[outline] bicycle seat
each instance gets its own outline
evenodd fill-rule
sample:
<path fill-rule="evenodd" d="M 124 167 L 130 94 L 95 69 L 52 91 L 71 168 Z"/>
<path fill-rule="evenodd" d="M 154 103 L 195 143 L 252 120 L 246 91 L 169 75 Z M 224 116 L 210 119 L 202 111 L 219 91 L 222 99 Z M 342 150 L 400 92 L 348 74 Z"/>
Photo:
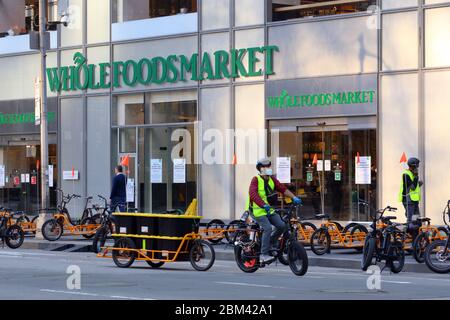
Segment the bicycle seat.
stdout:
<path fill-rule="evenodd" d="M 318 214 L 314 216 L 318 219 L 327 219 L 330 217 L 326 214 Z"/>
<path fill-rule="evenodd" d="M 420 217 L 422 218 L 417 218 L 417 221 L 422 222 L 430 222 L 431 220 L 431 218 L 430 218 Z"/>

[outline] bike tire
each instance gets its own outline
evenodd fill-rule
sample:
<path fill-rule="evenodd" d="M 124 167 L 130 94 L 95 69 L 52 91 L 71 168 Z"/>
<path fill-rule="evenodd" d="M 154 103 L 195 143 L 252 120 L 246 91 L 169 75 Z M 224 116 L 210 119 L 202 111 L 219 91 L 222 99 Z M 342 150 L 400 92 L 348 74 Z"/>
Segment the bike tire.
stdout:
<path fill-rule="evenodd" d="M 364 238 L 364 242 L 367 235 L 369 233 L 367 229 L 364 225 L 356 223 L 353 227 L 350 233 L 350 236 L 353 238 L 356 232 L 363 233 L 365 234 Z M 362 252 L 363 248 L 361 247 L 357 247 L 354 249 L 358 252 Z"/>
<path fill-rule="evenodd" d="M 96 224 L 95 220 L 91 217 L 85 217 L 80 223 L 80 225 L 86 225 L 90 224 L 91 225 Z M 90 239 L 94 237 L 95 235 L 95 233 L 91 233 L 93 234 L 82 234 L 83 237 L 87 239 Z"/>
<path fill-rule="evenodd" d="M 376 239 L 371 235 L 370 235 L 366 237 L 363 249 L 363 252 L 361 264 L 361 268 L 363 271 L 367 271 L 367 270 L 372 263 L 373 257 L 375 253 L 376 247 Z"/>
<path fill-rule="evenodd" d="M 96 231 L 96 232 L 93 238 L 92 249 L 94 253 L 98 253 L 101 251 L 101 247 L 104 247 L 105 244 L 107 239 L 108 231 L 107 227 L 103 226 Z"/>
<path fill-rule="evenodd" d="M 397 273 L 401 272 L 404 266 L 405 260 L 405 252 L 403 248 L 403 244 L 402 243 L 398 241 L 394 241 L 390 246 L 388 250 L 389 257 L 390 256 L 395 256 L 397 257 L 398 265 L 394 265 L 394 260 L 390 259 L 387 262 L 387 264 L 393 273 Z"/>
<path fill-rule="evenodd" d="M 448 265 L 446 266 L 440 266 L 433 262 L 432 257 L 434 255 L 438 255 L 443 250 L 439 250 L 439 251 L 435 253 L 436 248 L 445 246 L 448 240 L 437 240 L 432 242 L 432 243 L 428 245 L 425 251 L 425 262 L 429 269 L 436 273 L 443 274 L 450 273 L 450 252 L 448 252 L 445 261 L 449 261 Z"/>
<path fill-rule="evenodd" d="M 24 241 L 24 237 L 25 237 L 24 233 L 21 227 L 17 225 L 11 225 L 11 226 L 7 228 L 6 233 L 5 241 L 7 246 L 12 249 L 17 249 L 21 247 Z"/>
<path fill-rule="evenodd" d="M 437 228 L 441 236 L 446 238 L 446 236 L 447 238 L 449 234 L 447 228 L 443 227 L 439 227 Z"/>
<path fill-rule="evenodd" d="M 155 269 L 159 268 L 164 265 L 165 262 L 163 261 L 155 262 L 148 260 L 146 260 L 147 264 L 151 267 Z"/>
<path fill-rule="evenodd" d="M 414 240 L 412 246 L 412 254 L 415 260 L 419 263 L 424 263 L 425 261 L 425 256 L 424 256 L 426 248 L 429 244 L 429 240 L 425 233 L 420 233 Z"/>
<path fill-rule="evenodd" d="M 36 216 L 32 218 L 34 219 L 31 220 L 31 223 L 36 223 L 36 221 L 39 217 L 40 216 Z"/>
<path fill-rule="evenodd" d="M 243 248 L 240 246 L 235 246 L 234 248 L 234 252 L 235 260 L 239 269 L 242 271 L 246 273 L 252 273 L 256 272 L 259 268 L 259 259 L 255 258 L 249 259 L 245 259 L 245 261 L 244 262 L 243 253 Z M 252 265 L 250 266 L 246 266 L 245 264 L 246 262 L 250 264 Z M 254 248 L 252 250 L 254 255 L 256 255 Z"/>
<path fill-rule="evenodd" d="M 206 229 L 206 233 L 208 237 L 210 237 L 216 235 L 216 233 L 212 232 L 211 233 L 208 231 L 212 226 L 213 228 L 211 229 L 225 228 L 225 224 L 222 220 L 218 219 L 214 219 L 207 223 Z M 218 238 L 211 238 L 207 239 L 210 243 L 217 244 L 221 242 L 223 238 L 222 234 L 221 236 L 220 234 Z"/>
<path fill-rule="evenodd" d="M 310 240 L 311 250 L 317 255 L 323 255 L 328 252 L 330 251 L 331 245 L 331 237 L 326 228 L 320 228 L 313 232 Z M 323 248 L 319 247 L 319 243 L 323 245 Z M 317 244 L 315 243 L 315 239 L 318 239 Z"/>
<path fill-rule="evenodd" d="M 16 224 L 19 224 L 25 222 L 30 222 L 30 220 L 28 216 L 24 215 L 20 217 L 19 217 L 16 222 Z"/>
<path fill-rule="evenodd" d="M 60 239 L 63 234 L 64 230 L 63 226 L 58 220 L 54 219 L 50 219 L 43 223 L 42 228 L 41 227 L 42 234 L 45 239 L 49 241 L 56 241 Z M 52 230 L 54 230 L 54 228 L 60 228 L 54 236 L 51 236 L 48 232 Z M 46 228 L 51 228 L 49 229 Z"/>
<path fill-rule="evenodd" d="M 135 260 L 136 256 L 136 252 L 132 251 L 128 251 L 126 250 L 124 251 L 125 255 L 120 255 L 120 251 L 118 250 L 113 250 L 112 253 L 112 258 L 117 267 L 123 268 L 127 268 L 132 265 Z M 135 245 L 133 240 L 129 238 L 125 237 L 121 237 L 123 238 L 120 238 L 115 241 L 114 248 L 133 249 L 135 249 Z M 124 262 L 120 261 L 121 257 L 125 257 L 125 258 Z"/>
<path fill-rule="evenodd" d="M 291 270 L 295 275 L 300 276 L 305 275 L 308 269 L 308 263 L 309 265 L 307 253 L 304 247 L 301 243 L 297 241 L 289 242 L 288 249 L 288 258 L 289 266 Z M 300 261 L 299 265 L 295 263 Z"/>
<path fill-rule="evenodd" d="M 357 223 L 353 222 L 348 224 L 343 228 L 342 233 L 344 234 L 349 231 L 351 232 L 354 226 L 355 228 L 355 226 L 359 224 Z"/>
<path fill-rule="evenodd" d="M 233 232 L 227 231 L 232 228 L 236 228 L 240 229 L 245 227 L 245 223 L 240 220 L 232 220 L 225 228 L 225 230 L 224 235 L 229 244 L 233 244 L 233 239 L 234 239 L 236 235 L 236 231 Z"/>
<path fill-rule="evenodd" d="M 189 255 L 189 259 L 191 264 L 195 270 L 200 271 L 206 271 L 210 269 L 213 265 L 215 261 L 215 250 L 211 244 L 204 240 L 195 240 L 190 250 Z M 199 264 L 200 260 L 207 259 L 206 249 L 209 250 L 210 254 L 209 261 L 203 266 Z"/>

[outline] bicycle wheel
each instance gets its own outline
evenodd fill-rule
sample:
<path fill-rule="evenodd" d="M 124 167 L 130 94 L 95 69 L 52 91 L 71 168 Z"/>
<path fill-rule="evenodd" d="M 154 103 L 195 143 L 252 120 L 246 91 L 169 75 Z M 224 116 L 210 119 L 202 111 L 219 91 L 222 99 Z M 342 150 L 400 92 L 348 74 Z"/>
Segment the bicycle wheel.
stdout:
<path fill-rule="evenodd" d="M 348 224 L 343 228 L 342 233 L 344 234 L 349 231 L 351 232 L 354 226 L 355 228 L 355 226 L 359 224 L 357 223 L 353 222 Z"/>
<path fill-rule="evenodd" d="M 206 234 L 208 238 L 207 240 L 212 243 L 216 244 L 222 241 L 223 237 L 224 236 L 217 231 L 222 230 L 225 228 L 225 224 L 222 220 L 218 219 L 214 219 L 209 222 L 208 223 L 206 227 Z"/>
<path fill-rule="evenodd" d="M 331 238 L 329 234 L 327 229 L 323 228 L 319 228 L 321 229 L 318 229 L 312 234 L 310 242 L 311 246 L 311 250 L 317 255 L 322 255 L 330 251 L 331 243 Z"/>
<path fill-rule="evenodd" d="M 448 240 L 438 240 L 431 242 L 427 247 L 425 251 L 425 262 L 429 269 L 437 273 L 444 274 L 450 272 L 450 255 L 449 248 L 445 249 L 446 248 L 446 244 Z"/>
<path fill-rule="evenodd" d="M 199 271 L 206 271 L 210 269 L 214 263 L 215 259 L 215 253 L 214 249 L 211 244 L 203 240 L 195 240 L 190 250 L 189 255 L 189 259 L 193 268 Z"/>
<path fill-rule="evenodd" d="M 13 225 L 9 227 L 8 227 L 6 231 L 6 234 L 5 241 L 8 247 L 12 249 L 16 249 L 20 247 L 23 244 L 24 240 L 24 233 L 21 227 L 17 225 Z"/>
<path fill-rule="evenodd" d="M 28 216 L 24 215 L 21 216 L 17 219 L 16 224 L 21 225 L 22 223 L 26 223 L 30 222 L 30 220 Z"/>
<path fill-rule="evenodd" d="M 367 271 L 368 267 L 373 264 L 372 263 L 373 257 L 375 253 L 376 247 L 376 239 L 371 235 L 370 235 L 366 237 L 363 249 L 363 254 L 361 264 L 361 268 L 363 271 Z"/>
<path fill-rule="evenodd" d="M 146 260 L 147 264 L 153 268 L 159 268 L 163 265 L 164 265 L 165 262 L 161 261 L 157 262 L 153 262 L 149 260 Z"/>
<path fill-rule="evenodd" d="M 95 225 L 96 224 L 95 220 L 91 217 L 85 217 L 80 223 L 81 226 L 91 225 Z M 91 233 L 89 234 L 82 234 L 83 237 L 87 239 L 90 239 L 94 237 L 95 233 Z M 82 228 L 79 230 L 84 231 L 88 231 L 88 229 L 86 228 Z"/>
<path fill-rule="evenodd" d="M 233 240 L 235 237 L 237 233 L 236 229 L 240 229 L 245 227 L 245 223 L 240 220 L 233 220 L 226 226 L 225 230 L 224 235 L 229 244 L 233 244 Z"/>
<path fill-rule="evenodd" d="M 239 245 L 234 247 L 235 260 L 239 269 L 246 273 L 252 273 L 258 270 L 259 266 L 259 258 L 257 258 L 259 254 L 258 250 L 253 246 L 243 247 Z"/>
<path fill-rule="evenodd" d="M 388 251 L 389 259 L 388 257 L 387 264 L 393 273 L 397 273 L 401 272 L 404 266 L 405 260 L 405 252 L 403 248 L 403 244 L 399 241 L 394 241 L 394 242 L 390 244 Z"/>
<path fill-rule="evenodd" d="M 132 251 L 126 249 L 135 249 L 135 245 L 133 240 L 129 238 L 124 237 L 116 240 L 113 248 L 125 249 L 124 250 L 112 250 L 112 258 L 114 262 L 118 267 L 123 268 L 127 268 L 132 265 L 136 257 L 136 252 Z"/>
<path fill-rule="evenodd" d="M 95 214 L 90 218 L 92 218 L 95 224 L 101 224 L 101 221 L 102 219 L 100 214 Z"/>
<path fill-rule="evenodd" d="M 425 233 L 420 233 L 414 240 L 414 241 L 412 245 L 412 254 L 415 260 L 419 263 L 424 263 L 425 261 L 425 255 L 424 257 L 425 250 L 429 243 L 429 239 Z"/>
<path fill-rule="evenodd" d="M 42 234 L 45 239 L 49 241 L 57 241 L 63 234 L 64 228 L 62 224 L 58 221 L 55 219 L 50 219 L 43 224 L 42 229 Z"/>
<path fill-rule="evenodd" d="M 107 227 L 103 226 L 102 225 L 96 232 L 93 238 L 92 248 L 94 253 L 100 253 L 102 246 L 103 248 L 107 239 L 108 231 Z"/>
<path fill-rule="evenodd" d="M 299 276 L 303 276 L 307 272 L 308 268 L 308 258 L 307 253 L 304 247 L 301 243 L 297 241 L 293 242 L 291 241 L 288 245 L 288 258 L 289 266 L 291 270 L 295 275 Z"/>
<path fill-rule="evenodd" d="M 351 239 L 352 237 L 353 242 L 359 242 L 361 243 L 366 240 L 365 239 L 367 236 L 368 232 L 367 228 L 363 225 L 356 223 L 352 228 L 350 233 Z M 363 248 L 361 247 L 356 247 L 355 250 L 359 252 L 362 252 Z"/>
<path fill-rule="evenodd" d="M 441 238 L 441 240 L 445 240 L 448 236 L 448 232 L 447 228 L 443 227 L 439 227 L 437 228 L 439 233 L 437 233 L 439 234 L 434 236 L 440 236 Z"/>

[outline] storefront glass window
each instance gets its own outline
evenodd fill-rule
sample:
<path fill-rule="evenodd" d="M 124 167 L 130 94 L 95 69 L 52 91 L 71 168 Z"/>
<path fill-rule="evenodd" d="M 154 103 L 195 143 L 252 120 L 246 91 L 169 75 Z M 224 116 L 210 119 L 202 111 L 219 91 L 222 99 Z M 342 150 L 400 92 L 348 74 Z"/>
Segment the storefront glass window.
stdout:
<path fill-rule="evenodd" d="M 450 2 L 450 1 L 446 0 L 425 0 L 425 5 L 428 5 L 437 4 Z"/>
<path fill-rule="evenodd" d="M 264 24 L 265 9 L 266 3 L 265 5 L 265 0 L 240 0 L 235 2 L 235 26 L 240 26 L 253 25 Z"/>
<path fill-rule="evenodd" d="M 202 1 L 202 30 L 208 30 L 225 28 L 229 28 L 229 19 L 230 9 L 229 0 L 210 0 L 206 1 Z"/>
<path fill-rule="evenodd" d="M 113 23 L 161 17 L 180 14 L 191 13 L 197 11 L 197 0 L 113 0 Z"/>
<path fill-rule="evenodd" d="M 93 43 L 108 42 L 110 39 L 110 0 L 97 0 L 93 1 L 87 1 L 87 43 Z"/>
<path fill-rule="evenodd" d="M 287 185 L 292 191 L 303 199 L 304 203 L 301 214 L 305 218 L 313 218 L 315 214 L 324 213 L 329 214 L 332 219 L 343 221 L 369 221 L 368 209 L 359 204 L 359 200 L 364 200 L 370 203 L 372 208 L 376 208 L 377 163 L 376 152 L 376 129 L 356 130 L 347 130 L 343 128 L 330 129 L 326 127 L 323 132 L 315 128 L 299 128 L 299 132 L 280 132 L 280 157 L 291 157 L 291 171 L 292 183 Z M 355 168 L 358 155 L 362 157 L 370 157 L 371 165 L 371 180 L 364 184 L 356 184 L 355 177 Z M 326 160 L 323 164 L 325 171 L 318 171 L 317 165 L 313 163 L 315 158 L 319 161 Z"/>
<path fill-rule="evenodd" d="M 137 125 L 144 124 L 145 115 L 144 100 L 144 94 L 134 94 L 132 95 L 127 95 L 115 96 L 113 99 L 113 117 L 112 121 L 113 125 Z"/>
<path fill-rule="evenodd" d="M 124 129 L 120 129 L 120 153 L 135 153 L 136 151 L 136 132 L 135 128 L 122 128 Z"/>
<path fill-rule="evenodd" d="M 309 1 L 305 4 L 301 1 L 272 0 L 272 21 L 277 21 L 300 18 L 321 16 L 325 16 L 345 14 L 360 12 L 364 12 L 368 10 L 369 6 L 376 5 L 376 0 L 358 1 L 360 0 L 342 2 L 338 0 L 331 1 L 313 0 Z"/>

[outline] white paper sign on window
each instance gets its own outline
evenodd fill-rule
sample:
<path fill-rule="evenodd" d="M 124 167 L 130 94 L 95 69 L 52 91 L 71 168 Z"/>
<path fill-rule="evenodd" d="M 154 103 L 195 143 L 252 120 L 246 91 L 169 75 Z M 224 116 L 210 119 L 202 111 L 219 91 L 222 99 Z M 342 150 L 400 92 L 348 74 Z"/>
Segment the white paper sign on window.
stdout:
<path fill-rule="evenodd" d="M 318 160 L 317 163 L 317 171 L 321 171 L 319 172 L 323 171 L 324 167 L 323 166 L 323 160 Z"/>
<path fill-rule="evenodd" d="M 49 179 L 48 181 L 50 189 L 52 186 L 53 188 L 53 165 L 49 165 L 48 168 L 48 179 Z"/>
<path fill-rule="evenodd" d="M 291 161 L 290 157 L 278 157 L 276 162 L 277 168 L 276 167 L 277 179 L 282 183 L 291 183 Z"/>
<path fill-rule="evenodd" d="M 355 157 L 355 183 L 358 184 L 371 184 L 371 157 L 369 156 L 360 156 L 359 159 L 359 164 L 358 161 L 358 157 Z"/>
<path fill-rule="evenodd" d="M 5 187 L 5 167 L 4 165 L 0 165 L 0 187 Z"/>
<path fill-rule="evenodd" d="M 185 183 L 186 181 L 186 159 L 173 159 L 173 183 Z"/>
<path fill-rule="evenodd" d="M 126 192 L 126 202 L 134 202 L 135 200 L 135 183 L 134 179 L 129 179 L 131 178 L 127 179 Z"/>
<path fill-rule="evenodd" d="M 162 183 L 162 159 L 151 159 L 151 176 L 150 178 L 152 183 Z"/>

